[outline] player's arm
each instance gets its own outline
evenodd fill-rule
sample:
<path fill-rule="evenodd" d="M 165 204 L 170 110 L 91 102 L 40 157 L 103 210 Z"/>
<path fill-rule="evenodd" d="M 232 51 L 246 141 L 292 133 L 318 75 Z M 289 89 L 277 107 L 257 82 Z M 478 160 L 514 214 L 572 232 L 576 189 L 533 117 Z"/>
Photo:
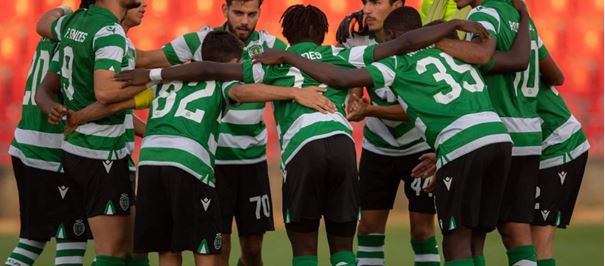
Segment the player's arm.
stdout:
<path fill-rule="evenodd" d="M 356 96 L 352 95 L 350 96 L 354 102 L 352 108 L 353 110 L 347 115 L 347 119 L 351 121 L 360 121 L 367 117 L 374 117 L 382 119 L 386 119 L 396 121 L 407 121 L 409 120 L 406 114 L 403 109 L 400 105 L 380 106 L 370 104 L 369 100 L 364 98 L 360 98 Z"/>
<path fill-rule="evenodd" d="M 95 102 L 80 110 L 79 111 L 70 113 L 68 121 L 69 126 L 74 127 L 94 121 L 102 119 L 111 115 L 118 112 L 129 109 L 133 109 L 135 106 L 133 99 L 129 99 L 124 101 L 106 105 L 99 102 Z"/>
<path fill-rule="evenodd" d="M 60 76 L 56 73 L 49 71 L 45 76 L 37 90 L 35 97 L 35 101 L 38 106 L 44 113 L 48 115 L 48 123 L 54 125 L 58 124 L 62 117 L 68 113 L 67 108 L 62 105 L 58 103 L 54 100 L 60 92 Z"/>
<path fill-rule="evenodd" d="M 144 138 L 144 134 L 146 126 L 146 122 L 141 119 L 141 118 L 134 114 L 133 115 L 133 124 L 135 135 L 142 138 L 143 136 Z"/>
<path fill-rule="evenodd" d="M 541 79 L 550 85 L 558 86 L 563 85 L 564 81 L 564 76 L 562 72 L 552 57 L 549 55 L 540 60 L 540 69 Z"/>
<path fill-rule="evenodd" d="M 239 103 L 258 102 L 293 100 L 304 106 L 311 108 L 323 113 L 334 112 L 336 111 L 336 105 L 321 94 L 326 91 L 324 88 L 314 87 L 301 88 L 285 87 L 280 87 L 262 84 L 258 84 L 243 84 L 235 85 L 228 93 L 229 98 Z"/>
<path fill-rule="evenodd" d="M 67 5 L 63 5 L 56 8 L 50 10 L 43 14 L 37 23 L 36 28 L 37 33 L 43 37 L 50 39 L 54 39 L 57 40 L 57 36 L 53 36 L 53 22 L 55 22 L 61 17 L 71 13 L 71 9 Z"/>
<path fill-rule="evenodd" d="M 137 54 L 136 59 L 136 68 L 152 68 L 167 67 L 172 66 L 162 49 L 157 49 L 155 50 L 151 50 L 147 51 L 143 50 L 137 50 L 136 53 Z"/>
<path fill-rule="evenodd" d="M 115 72 L 110 70 L 96 70 L 94 73 L 94 86 L 95 96 L 98 102 L 102 104 L 107 105 L 114 103 L 122 102 L 127 100 L 131 100 L 134 96 L 146 89 L 146 85 L 132 86 L 128 86 L 123 82 L 121 82 L 114 80 Z"/>
<path fill-rule="evenodd" d="M 324 83 L 334 88 L 345 89 L 368 86 L 373 86 L 373 81 L 368 72 L 364 69 L 347 70 L 331 64 L 323 63 L 307 59 L 303 57 L 289 52 L 272 49 L 267 49 L 264 53 L 256 56 L 254 60 L 262 63 L 272 65 L 285 63 L 293 66 L 297 68 L 319 82 Z"/>
<path fill-rule="evenodd" d="M 493 58 L 493 67 L 488 64 L 485 68 L 491 73 L 502 73 L 523 71 L 528 67 L 531 49 L 529 23 L 530 19 L 527 8 L 522 0 L 514 0 L 513 3 L 515 7 L 519 12 L 520 15 L 519 26 L 512 48 L 508 52 L 496 51 Z"/>
<path fill-rule="evenodd" d="M 472 41 L 466 41 L 451 39 L 443 39 L 436 43 L 436 47 L 448 54 L 469 64 L 482 65 L 488 64 L 495 52 L 496 46 L 496 40 L 492 37 L 487 39 L 476 39 Z"/>
<path fill-rule="evenodd" d="M 489 34 L 485 28 L 479 23 L 467 20 L 451 20 L 451 21 L 435 25 L 423 27 L 406 33 L 393 40 L 377 45 L 374 51 L 374 60 L 377 61 L 395 55 L 406 53 L 420 49 L 432 44 L 442 39 L 451 33 L 457 30 L 473 33 L 478 36 L 480 40 L 488 39 Z M 493 49 L 495 49 L 495 40 L 494 45 Z"/>
<path fill-rule="evenodd" d="M 114 80 L 124 82 L 129 85 L 140 85 L 145 84 L 151 81 L 172 81 L 176 80 L 190 82 L 212 80 L 243 80 L 243 75 L 242 64 L 215 63 L 217 62 L 203 61 L 205 62 L 195 62 L 187 64 L 174 66 L 162 69 L 154 69 L 150 70 L 146 69 L 139 69 L 124 71 L 114 76 Z"/>

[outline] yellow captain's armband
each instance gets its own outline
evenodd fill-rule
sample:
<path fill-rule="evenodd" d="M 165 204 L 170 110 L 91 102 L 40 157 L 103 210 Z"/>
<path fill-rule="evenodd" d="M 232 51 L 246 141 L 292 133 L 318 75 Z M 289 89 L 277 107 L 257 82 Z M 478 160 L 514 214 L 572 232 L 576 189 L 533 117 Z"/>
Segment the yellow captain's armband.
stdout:
<path fill-rule="evenodd" d="M 138 109 L 143 109 L 148 108 L 153 100 L 154 96 L 153 95 L 153 90 L 150 88 L 148 88 L 138 94 L 134 97 L 135 104 L 135 108 Z"/>

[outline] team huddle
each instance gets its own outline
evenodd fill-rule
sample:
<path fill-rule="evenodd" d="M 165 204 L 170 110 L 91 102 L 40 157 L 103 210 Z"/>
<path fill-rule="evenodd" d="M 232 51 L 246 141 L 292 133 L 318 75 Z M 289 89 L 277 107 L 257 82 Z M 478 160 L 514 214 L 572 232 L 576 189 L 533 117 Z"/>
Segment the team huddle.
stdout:
<path fill-rule="evenodd" d="M 266 154 L 267 130 L 262 118 L 267 103 L 271 103 L 279 138 L 282 186 L 282 214 L 292 251 L 292 266 L 317 266 L 318 230 L 323 217 L 332 265 L 385 265 L 385 226 L 401 180 L 407 200 L 415 266 L 442 264 L 434 226 L 438 224 L 444 240 L 441 244 L 444 265 L 487 265 L 482 251 L 487 233 L 497 229 L 506 249 L 509 265 L 556 265 L 552 247 L 556 229 L 569 226 L 587 160 L 589 145 L 579 122 L 572 115 L 554 86 L 562 85 L 565 77 L 549 54 L 522 0 L 425 0 L 421 12 L 405 5 L 405 0 L 363 0 L 364 9 L 344 18 L 339 26 L 336 45 L 323 45 L 329 20 L 317 6 L 294 5 L 285 10 L 280 20 L 286 43 L 267 32 L 256 30 L 263 0 L 226 0 L 221 9 L 227 21 L 220 27 L 202 27 L 199 31 L 188 33 L 155 50 L 138 50 L 127 36 L 129 30 L 141 24 L 147 5 L 146 0 L 83 0 L 75 12 L 65 6 L 48 11 L 38 21 L 37 32 L 42 36 L 31 64 L 23 100 L 22 117 L 9 150 L 18 187 L 21 218 L 20 240 L 4 265 L 32 266 L 52 236 L 57 242 L 55 265 L 82 265 L 87 241 L 94 238 L 95 266 L 149 265 L 148 252 L 158 252 L 160 266 L 182 265 L 182 251 L 193 251 L 195 265 L 229 265 L 232 228 L 235 219 L 241 252 L 237 265 L 262 266 L 263 233 L 275 230 Z M 365 121 L 359 166 L 350 121 Z M 135 136 L 143 137 L 138 164 L 132 160 Z M 149 109 L 146 122 L 133 114 L 134 109 Z"/>

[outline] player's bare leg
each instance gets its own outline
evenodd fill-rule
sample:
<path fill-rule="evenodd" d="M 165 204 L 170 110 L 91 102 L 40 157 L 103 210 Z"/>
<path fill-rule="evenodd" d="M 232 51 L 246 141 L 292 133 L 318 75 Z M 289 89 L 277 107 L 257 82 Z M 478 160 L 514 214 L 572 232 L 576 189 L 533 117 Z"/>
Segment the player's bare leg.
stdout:
<path fill-rule="evenodd" d="M 552 226 L 532 226 L 531 231 L 533 243 L 536 249 L 537 257 L 538 260 L 550 259 L 554 257 L 552 246 L 552 244 L 555 238 L 556 227 Z"/>
<path fill-rule="evenodd" d="M 471 250 L 472 253 L 475 266 L 484 266 L 485 264 L 485 259 L 483 254 L 485 241 L 487 233 L 483 232 L 481 232 L 473 231 L 472 237 Z"/>
<path fill-rule="evenodd" d="M 472 230 L 463 226 L 462 226 L 444 235 L 443 242 L 443 254 L 446 261 L 462 260 L 471 259 L 471 248 Z"/>
<path fill-rule="evenodd" d="M 517 247 L 523 246 L 532 245 L 531 229 L 529 224 L 521 223 L 516 223 L 508 222 L 510 223 L 505 223 L 498 226 L 498 230 L 500 233 L 503 243 L 507 250 Z"/>
<path fill-rule="evenodd" d="M 222 241 L 221 253 L 219 256 L 219 265 L 224 266 L 228 266 L 229 264 L 229 260 L 231 248 L 231 234 L 222 234 Z"/>
<path fill-rule="evenodd" d="M 293 257 L 306 256 L 316 256 L 317 254 L 318 231 L 308 232 L 296 232 L 291 230 L 287 230 L 287 234 L 292 246 Z"/>
<path fill-rule="evenodd" d="M 194 254 L 194 258 L 195 264 L 197 266 L 218 266 L 219 264 L 220 256 L 218 255 L 208 255 Z"/>
<path fill-rule="evenodd" d="M 411 243 L 415 256 L 415 261 L 414 265 L 419 266 L 437 266 L 441 264 L 441 260 L 437 243 L 435 236 L 435 214 L 415 212 L 409 211 L 409 217 L 410 221 Z"/>
<path fill-rule="evenodd" d="M 166 252 L 163 252 L 159 253 L 159 266 L 181 266 L 182 264 L 182 257 L 181 253 Z"/>
<path fill-rule="evenodd" d="M 262 243 L 264 234 L 255 234 L 253 235 L 240 236 L 239 239 L 241 250 L 241 257 L 240 259 L 244 266 L 258 266 L 262 265 Z"/>
<path fill-rule="evenodd" d="M 124 258 L 128 255 L 129 247 L 129 235 L 132 234 L 130 222 L 130 216 L 111 216 L 101 215 L 87 219 L 91 228 L 93 236 L 95 240 L 95 253 L 99 256 L 106 256 Z"/>
<path fill-rule="evenodd" d="M 361 219 L 358 226 L 358 234 L 363 235 L 380 234 L 384 235 L 385 231 L 386 224 L 389 214 L 390 210 L 366 210 L 361 212 Z"/>
<path fill-rule="evenodd" d="M 414 240 L 425 240 L 435 236 L 435 214 L 430 214 L 415 212 L 409 212 L 410 225 L 411 239 Z"/>

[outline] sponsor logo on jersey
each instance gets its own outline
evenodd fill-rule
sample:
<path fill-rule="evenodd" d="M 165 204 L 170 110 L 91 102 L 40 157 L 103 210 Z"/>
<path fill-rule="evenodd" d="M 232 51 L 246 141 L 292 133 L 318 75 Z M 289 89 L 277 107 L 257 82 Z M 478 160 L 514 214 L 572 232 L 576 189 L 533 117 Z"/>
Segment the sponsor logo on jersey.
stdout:
<path fill-rule="evenodd" d="M 122 194 L 121 195 L 119 201 L 120 207 L 121 207 L 123 211 L 125 211 L 129 208 L 130 204 L 130 200 L 128 194 L 124 193 Z"/>
<path fill-rule="evenodd" d="M 69 187 L 63 186 L 58 186 L 58 189 L 62 199 L 64 199 L 69 189 Z"/>
<path fill-rule="evenodd" d="M 214 247 L 216 250 L 220 250 L 222 246 L 222 235 L 221 233 L 217 233 L 214 240 Z"/>
<path fill-rule="evenodd" d="M 84 233 L 86 229 L 82 219 L 77 219 L 73 226 L 73 232 L 76 236 L 80 236 Z"/>

